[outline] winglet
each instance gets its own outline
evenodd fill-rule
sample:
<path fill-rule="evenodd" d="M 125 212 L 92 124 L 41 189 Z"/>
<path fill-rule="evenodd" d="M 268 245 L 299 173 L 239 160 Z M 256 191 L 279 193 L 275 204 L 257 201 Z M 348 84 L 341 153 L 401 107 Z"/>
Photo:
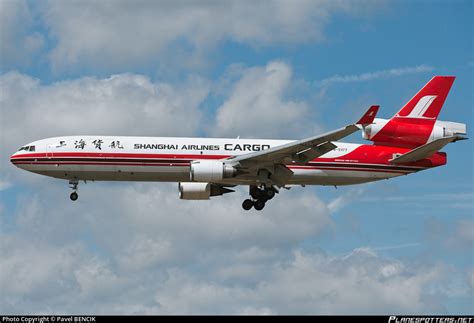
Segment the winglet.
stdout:
<path fill-rule="evenodd" d="M 366 125 L 372 124 L 376 115 L 378 111 L 379 107 L 378 105 L 372 105 L 367 111 L 360 119 L 356 124 L 365 126 Z"/>

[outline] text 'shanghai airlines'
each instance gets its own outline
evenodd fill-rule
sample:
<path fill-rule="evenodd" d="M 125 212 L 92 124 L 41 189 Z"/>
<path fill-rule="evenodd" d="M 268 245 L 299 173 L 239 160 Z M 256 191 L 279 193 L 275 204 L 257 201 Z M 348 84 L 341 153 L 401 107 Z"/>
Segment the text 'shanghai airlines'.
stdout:
<path fill-rule="evenodd" d="M 11 156 L 11 162 L 18 167 L 39 174 L 68 180 L 73 191 L 70 196 L 73 201 L 78 198 L 77 191 L 79 180 L 179 182 L 179 195 L 181 199 L 200 200 L 233 192 L 232 188 L 238 185 L 248 185 L 250 198 L 243 201 L 242 206 L 246 211 L 253 207 L 258 211 L 283 188 L 293 185 L 348 185 L 364 183 L 405 175 L 443 165 L 447 162 L 446 153 L 438 151 L 448 144 L 466 138 L 466 124 L 436 120 L 455 78 L 451 76 L 435 76 L 389 120 L 375 118 L 379 107 L 374 105 L 355 123 L 333 131 L 302 140 L 281 140 L 198 138 L 96 136 L 85 135 L 50 138 L 33 142 L 22 147 Z M 374 143 L 368 144 L 345 143 L 337 141 L 359 130 L 364 138 Z"/>

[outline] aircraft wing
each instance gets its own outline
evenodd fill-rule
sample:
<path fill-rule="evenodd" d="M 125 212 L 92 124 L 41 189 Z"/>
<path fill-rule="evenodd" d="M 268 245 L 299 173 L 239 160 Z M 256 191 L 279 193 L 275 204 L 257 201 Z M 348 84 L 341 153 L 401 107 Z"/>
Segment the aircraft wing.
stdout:
<path fill-rule="evenodd" d="M 338 146 L 330 142 L 339 140 L 359 130 L 358 124 L 364 126 L 372 123 L 378 110 L 379 106 L 374 105 L 369 108 L 365 114 L 361 117 L 359 121 L 354 124 L 349 125 L 345 127 L 316 136 L 305 139 L 292 142 L 284 145 L 273 147 L 269 149 L 229 158 L 229 162 L 238 166 L 249 169 L 262 168 L 279 165 L 286 163 L 304 164 L 313 159 L 325 154 Z"/>

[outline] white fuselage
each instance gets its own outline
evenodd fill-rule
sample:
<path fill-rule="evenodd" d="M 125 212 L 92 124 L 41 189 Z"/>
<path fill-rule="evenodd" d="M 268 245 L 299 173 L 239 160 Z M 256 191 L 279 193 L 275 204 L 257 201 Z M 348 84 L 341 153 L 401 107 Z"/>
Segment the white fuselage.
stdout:
<path fill-rule="evenodd" d="M 73 180 L 122 181 L 145 181 L 190 182 L 190 163 L 194 160 L 218 160 L 266 149 L 292 142 L 288 140 L 235 139 L 208 138 L 138 137 L 110 136 L 69 136 L 44 139 L 29 144 L 11 156 L 11 161 L 18 167 L 36 173 L 57 178 Z M 374 146 L 336 142 L 337 148 L 318 158 L 304 165 L 286 165 L 294 172 L 288 184 L 331 185 L 346 185 L 368 182 L 406 174 L 423 169 L 419 167 L 397 167 L 378 161 L 365 161 L 359 158 L 354 160 L 355 149 Z M 256 184 L 256 177 L 225 178 L 218 183 L 229 185 Z"/>

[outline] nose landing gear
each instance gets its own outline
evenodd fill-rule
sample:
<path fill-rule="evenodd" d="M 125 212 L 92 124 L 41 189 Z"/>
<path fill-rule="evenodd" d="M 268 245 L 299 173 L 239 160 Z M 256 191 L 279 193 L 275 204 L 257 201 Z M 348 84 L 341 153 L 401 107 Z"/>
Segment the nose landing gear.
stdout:
<path fill-rule="evenodd" d="M 78 184 L 79 184 L 78 180 L 71 180 L 72 181 L 69 181 L 70 188 L 74 191 L 70 194 L 70 198 L 72 201 L 76 201 L 78 198 L 77 189 L 78 191 Z"/>
<path fill-rule="evenodd" d="M 250 186 L 250 195 L 253 199 L 247 199 L 243 201 L 242 206 L 243 210 L 249 210 L 253 207 L 258 211 L 262 210 L 265 206 L 266 202 L 274 197 L 277 192 L 278 192 L 276 188 L 272 187 L 266 187 L 262 185 L 261 187 L 254 186 Z"/>

